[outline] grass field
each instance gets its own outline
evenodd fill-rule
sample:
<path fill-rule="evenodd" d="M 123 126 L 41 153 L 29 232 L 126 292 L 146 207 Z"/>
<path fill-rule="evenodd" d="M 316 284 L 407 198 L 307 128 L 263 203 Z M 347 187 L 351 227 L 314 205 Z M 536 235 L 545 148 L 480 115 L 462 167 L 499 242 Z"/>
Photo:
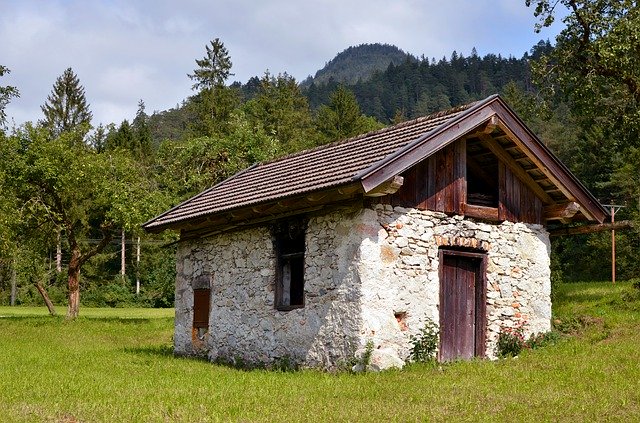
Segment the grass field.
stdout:
<path fill-rule="evenodd" d="M 210 364 L 204 361 L 172 357 L 171 351 L 172 310 L 122 309 L 81 309 L 82 317 L 73 322 L 47 317 L 42 309 L 0 307 L 0 329 L 0 422 L 81 422 L 330 421 L 640 421 L 640 300 L 624 294 L 632 291 L 628 284 L 601 284 L 565 284 L 559 291 L 554 308 L 555 318 L 566 328 L 575 328 L 577 335 L 565 338 L 555 345 L 521 354 L 519 358 L 496 361 L 459 362 L 440 367 L 413 365 L 402 371 L 360 374 L 329 374 L 313 371 L 290 372 L 244 371 Z"/>

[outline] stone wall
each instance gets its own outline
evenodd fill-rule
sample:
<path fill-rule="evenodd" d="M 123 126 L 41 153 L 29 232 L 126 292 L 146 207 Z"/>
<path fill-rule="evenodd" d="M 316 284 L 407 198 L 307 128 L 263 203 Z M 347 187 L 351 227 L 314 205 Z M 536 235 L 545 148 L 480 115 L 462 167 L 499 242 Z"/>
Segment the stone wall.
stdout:
<path fill-rule="evenodd" d="M 241 359 L 246 362 L 269 362 L 285 356 L 309 366 L 331 368 L 349 360 L 371 340 L 377 352 L 405 360 L 409 352 L 409 336 L 418 332 L 428 318 L 438 323 L 439 288 L 438 275 L 438 248 L 442 246 L 470 247 L 487 253 L 487 355 L 492 357 L 500 325 L 513 326 L 525 322 L 526 333 L 547 331 L 550 323 L 549 241 L 545 229 L 539 225 L 505 223 L 493 225 L 432 212 L 378 205 L 355 212 L 336 212 L 310 218 L 306 238 L 305 273 L 305 308 L 288 311 L 275 311 L 275 257 L 270 232 L 266 226 L 227 233 L 183 244 L 178 248 L 177 267 L 175 347 L 178 354 L 207 354 L 210 359 Z M 211 285 L 210 331 L 199 338 L 191 328 L 193 315 L 193 288 L 201 286 L 203 279 Z"/>
<path fill-rule="evenodd" d="M 237 231 L 187 243 L 178 248 L 177 265 L 175 347 L 178 354 L 207 354 L 210 359 L 241 360 L 248 363 L 273 361 L 284 357 L 313 366 L 330 368 L 352 355 L 358 345 L 360 323 L 360 286 L 357 264 L 359 260 L 359 238 L 352 236 L 351 219 L 346 215 L 332 215 L 310 218 L 307 232 L 305 262 L 305 307 L 288 311 L 279 311 L 274 308 L 275 292 L 275 257 L 270 231 L 265 227 Z M 200 341 L 192 330 L 193 308 L 193 281 L 201 280 L 203 273 L 211 280 L 211 302 L 210 329 Z"/>
<path fill-rule="evenodd" d="M 439 247 L 464 247 L 486 252 L 488 258 L 487 269 L 487 340 L 485 354 L 490 358 L 494 357 L 496 340 L 501 326 L 512 327 L 523 325 L 526 334 L 549 331 L 551 317 L 549 256 L 550 248 L 548 234 L 542 225 L 505 222 L 501 224 L 489 224 L 435 212 L 376 205 L 375 211 L 365 210 L 364 214 L 374 214 L 380 227 L 377 239 L 366 240 L 363 244 L 363 271 L 369 276 L 363 279 L 362 290 L 368 294 L 363 303 L 364 338 L 371 338 L 377 347 L 394 349 L 402 359 L 409 355 L 408 335 L 415 334 L 428 319 L 439 323 Z"/>

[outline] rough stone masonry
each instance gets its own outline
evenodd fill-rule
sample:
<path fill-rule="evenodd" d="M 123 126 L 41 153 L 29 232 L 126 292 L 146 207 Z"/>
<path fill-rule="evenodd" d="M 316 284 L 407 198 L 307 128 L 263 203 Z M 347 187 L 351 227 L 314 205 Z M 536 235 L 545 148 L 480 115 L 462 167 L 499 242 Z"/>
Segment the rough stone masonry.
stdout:
<path fill-rule="evenodd" d="M 525 334 L 549 331 L 551 314 L 548 234 L 542 225 L 505 222 L 496 225 L 435 212 L 380 205 L 349 212 L 334 212 L 309 218 L 306 236 L 305 267 L 305 307 L 289 311 L 277 311 L 274 306 L 276 257 L 269 227 L 265 226 L 224 233 L 211 237 L 183 243 L 178 247 L 177 264 L 175 352 L 184 355 L 207 355 L 210 360 L 241 360 L 246 363 L 269 363 L 286 357 L 304 366 L 331 369 L 348 362 L 371 341 L 374 347 L 373 363 L 379 367 L 401 366 L 408 358 L 410 349 L 409 336 L 418 333 L 428 318 L 437 323 L 439 319 L 439 248 L 449 246 L 466 247 L 487 253 L 486 357 L 493 358 L 500 326 L 511 327 L 524 324 Z M 192 329 L 194 288 L 211 288 L 211 304 L 208 332 L 201 334 Z"/>

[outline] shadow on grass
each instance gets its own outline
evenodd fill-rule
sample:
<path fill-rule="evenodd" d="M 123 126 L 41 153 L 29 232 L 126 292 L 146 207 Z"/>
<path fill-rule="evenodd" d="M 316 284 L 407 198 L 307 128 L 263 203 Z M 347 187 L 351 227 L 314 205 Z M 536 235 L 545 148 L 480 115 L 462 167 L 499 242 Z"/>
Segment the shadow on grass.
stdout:
<path fill-rule="evenodd" d="M 27 324 L 34 327 L 41 326 L 50 325 L 53 321 L 59 323 L 64 321 L 64 316 L 58 316 L 60 315 L 53 316 L 47 315 L 43 316 L 23 315 L 10 315 L 6 316 L 0 316 L 0 321 L 4 321 L 19 322 L 22 324 Z"/>
<path fill-rule="evenodd" d="M 138 355 L 148 356 L 155 357 L 174 357 L 173 351 L 173 347 L 170 345 L 152 345 L 154 346 L 136 347 L 125 347 L 124 350 L 126 353 L 130 353 Z"/>
<path fill-rule="evenodd" d="M 148 324 L 153 319 L 147 318 L 139 318 L 117 317 L 99 317 L 87 316 L 83 316 L 78 319 L 84 320 L 99 321 L 107 323 L 119 323 L 136 325 L 143 324 Z"/>

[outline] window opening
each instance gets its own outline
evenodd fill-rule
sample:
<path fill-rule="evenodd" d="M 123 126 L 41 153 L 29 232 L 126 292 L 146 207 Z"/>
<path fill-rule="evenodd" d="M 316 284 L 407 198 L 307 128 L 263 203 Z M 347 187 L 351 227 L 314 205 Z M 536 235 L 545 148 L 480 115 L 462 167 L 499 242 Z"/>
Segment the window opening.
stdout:
<path fill-rule="evenodd" d="M 288 310 L 296 308 L 304 307 L 304 265 L 305 243 L 306 222 L 301 220 L 283 222 L 274 226 L 274 240 L 277 259 L 276 286 L 276 298 L 275 305 L 278 310 Z"/>
<path fill-rule="evenodd" d="M 494 208 L 498 206 L 499 180 L 498 160 L 494 154 L 482 147 L 480 141 L 476 139 L 472 139 L 467 142 L 467 203 L 474 205 Z"/>
<path fill-rule="evenodd" d="M 194 289 L 193 325 L 193 328 L 197 330 L 198 336 L 201 337 L 207 333 L 209 325 L 210 299 L 210 289 L 206 288 L 207 289 Z"/>

